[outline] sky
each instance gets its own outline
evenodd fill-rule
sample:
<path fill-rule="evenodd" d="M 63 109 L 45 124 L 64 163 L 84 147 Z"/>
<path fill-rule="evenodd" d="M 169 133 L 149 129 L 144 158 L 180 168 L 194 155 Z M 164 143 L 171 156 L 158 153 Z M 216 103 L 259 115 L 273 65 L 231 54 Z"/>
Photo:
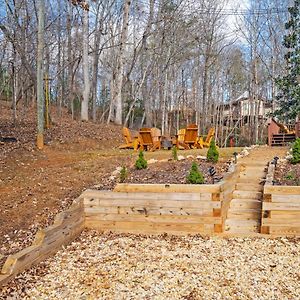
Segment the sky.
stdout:
<path fill-rule="evenodd" d="M 233 12 L 234 13 L 242 12 L 246 10 L 249 6 L 249 0 L 239 0 L 241 1 L 233 0 L 228 0 L 227 4 L 224 8 L 225 13 L 227 13 L 229 9 L 229 14 Z M 227 32 L 231 32 L 230 37 L 234 37 L 234 36 L 238 37 L 241 43 L 243 43 L 243 39 L 237 30 L 237 22 L 239 22 L 240 26 L 244 26 L 240 23 L 241 21 L 241 17 L 240 16 L 232 15 L 228 15 L 227 17 L 227 21 L 228 27 Z"/>
<path fill-rule="evenodd" d="M 249 4 L 248 0 L 236 1 L 238 0 L 228 0 L 228 2 L 225 8 L 226 11 L 231 10 L 238 11 L 236 12 L 242 11 L 247 9 Z M 228 28 L 229 26 L 230 30 L 234 32 L 236 29 L 237 16 L 233 15 L 229 15 L 228 17 L 227 15 Z"/>

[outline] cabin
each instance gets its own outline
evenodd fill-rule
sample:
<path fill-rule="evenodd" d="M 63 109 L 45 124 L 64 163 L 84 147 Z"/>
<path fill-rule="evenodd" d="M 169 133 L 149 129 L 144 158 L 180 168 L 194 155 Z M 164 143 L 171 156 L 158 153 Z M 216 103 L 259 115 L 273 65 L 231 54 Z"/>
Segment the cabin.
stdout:
<path fill-rule="evenodd" d="M 250 98 L 249 92 L 244 92 L 241 96 L 234 100 L 228 102 L 219 106 L 219 110 L 225 122 L 230 119 L 234 122 L 240 121 L 244 124 L 248 123 L 251 115 L 256 115 L 261 122 L 267 121 L 268 117 L 268 114 L 272 112 L 273 106 L 271 101 L 268 101 L 261 98 L 256 99 Z"/>

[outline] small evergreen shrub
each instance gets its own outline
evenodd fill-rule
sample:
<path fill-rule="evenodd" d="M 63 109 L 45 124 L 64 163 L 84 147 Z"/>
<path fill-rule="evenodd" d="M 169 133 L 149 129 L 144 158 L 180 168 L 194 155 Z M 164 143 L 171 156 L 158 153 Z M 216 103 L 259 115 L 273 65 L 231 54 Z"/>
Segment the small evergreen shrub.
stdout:
<path fill-rule="evenodd" d="M 124 166 L 123 166 L 120 172 L 120 182 L 123 183 L 126 179 L 128 175 L 127 168 Z"/>
<path fill-rule="evenodd" d="M 203 184 L 204 182 L 204 177 L 201 171 L 199 171 L 198 166 L 194 161 L 191 168 L 191 169 L 187 177 L 187 182 L 191 184 Z"/>
<path fill-rule="evenodd" d="M 143 151 L 140 151 L 139 154 L 139 158 L 136 160 L 135 165 L 136 169 L 140 170 L 141 169 L 146 169 L 147 167 L 147 161 L 145 160 Z"/>
<path fill-rule="evenodd" d="M 288 172 L 286 176 L 285 175 L 285 179 L 290 180 L 294 180 L 295 178 L 295 174 L 292 172 Z"/>
<path fill-rule="evenodd" d="M 291 163 L 294 164 L 300 163 L 300 138 L 297 138 L 293 146 L 292 151 L 293 158 L 291 159 Z"/>
<path fill-rule="evenodd" d="M 210 144 L 210 146 L 207 153 L 207 160 L 214 163 L 218 162 L 219 157 L 219 153 L 214 140 L 212 140 Z"/>
<path fill-rule="evenodd" d="M 173 160 L 178 161 L 178 156 L 177 147 L 175 146 L 173 146 L 172 150 L 172 154 Z"/>

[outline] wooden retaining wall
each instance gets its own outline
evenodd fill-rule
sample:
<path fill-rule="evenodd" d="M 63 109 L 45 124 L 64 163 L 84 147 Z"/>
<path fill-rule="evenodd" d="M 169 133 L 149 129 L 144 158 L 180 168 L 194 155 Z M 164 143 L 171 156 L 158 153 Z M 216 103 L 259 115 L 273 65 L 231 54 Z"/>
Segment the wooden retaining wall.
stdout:
<path fill-rule="evenodd" d="M 274 165 L 270 165 L 269 167 L 267 179 L 264 189 L 264 195 L 262 207 L 261 233 L 267 234 L 280 235 L 300 235 L 300 186 L 274 186 L 273 183 Z"/>
<path fill-rule="evenodd" d="M 57 251 L 61 246 L 69 243 L 73 240 L 80 234 L 84 227 L 84 219 L 83 204 L 82 200 L 77 198 L 69 209 L 57 215 L 54 221 L 54 224 L 43 230 L 39 230 L 36 235 L 32 245 L 15 254 L 9 256 L 4 264 L 0 274 L 0 286 L 4 284 L 21 272 L 31 267 Z"/>
<path fill-rule="evenodd" d="M 56 252 L 61 246 L 69 243 L 79 235 L 85 227 L 92 229 L 139 233 L 147 233 L 198 234 L 196 233 L 209 234 L 220 233 L 224 231 L 225 221 L 235 185 L 239 172 L 239 166 L 235 172 L 226 175 L 225 180 L 215 185 L 147 185 L 121 184 L 116 187 L 115 192 L 107 191 L 87 190 L 77 199 L 73 203 L 69 209 L 57 215 L 53 225 L 43 230 L 39 230 L 32 245 L 15 254 L 9 256 L 4 264 L 0 273 L 0 286 L 4 285 L 18 274 L 50 256 Z"/>
<path fill-rule="evenodd" d="M 144 233 L 152 234 L 150 233 L 194 234 L 198 233 L 207 234 L 220 233 L 224 231 L 225 221 L 235 185 L 239 170 L 236 171 L 226 176 L 226 180 L 214 185 L 189 185 L 173 184 L 169 185 L 159 184 L 119 184 L 113 192 L 107 191 L 87 190 L 81 195 L 84 204 L 85 224 L 86 228 L 101 230 L 111 230 L 121 232 Z"/>

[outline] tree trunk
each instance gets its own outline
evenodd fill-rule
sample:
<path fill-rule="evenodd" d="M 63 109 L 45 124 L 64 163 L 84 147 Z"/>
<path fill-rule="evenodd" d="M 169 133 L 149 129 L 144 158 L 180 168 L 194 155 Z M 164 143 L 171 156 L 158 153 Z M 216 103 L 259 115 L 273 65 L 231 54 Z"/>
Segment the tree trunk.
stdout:
<path fill-rule="evenodd" d="M 38 3 L 38 44 L 37 67 L 37 121 L 37 145 L 38 149 L 43 149 L 44 143 L 43 135 L 44 131 L 44 104 L 43 81 L 43 63 L 44 41 L 44 23 L 45 5 L 44 0 L 39 0 Z"/>
<path fill-rule="evenodd" d="M 83 12 L 83 28 L 82 32 L 83 52 L 83 68 L 84 82 L 83 99 L 81 105 L 81 120 L 84 121 L 88 121 L 88 113 L 89 95 L 90 91 L 89 70 L 89 56 L 88 52 L 89 48 L 89 14 L 88 10 L 84 9 Z"/>
<path fill-rule="evenodd" d="M 128 31 L 129 11 L 131 3 L 131 1 L 129 0 L 124 0 L 123 22 L 120 41 L 118 64 L 115 80 L 115 93 L 113 98 L 113 102 L 115 105 L 115 123 L 121 125 L 122 123 L 122 94 L 123 76 L 123 72 L 125 61 L 125 45 L 127 38 Z"/>

